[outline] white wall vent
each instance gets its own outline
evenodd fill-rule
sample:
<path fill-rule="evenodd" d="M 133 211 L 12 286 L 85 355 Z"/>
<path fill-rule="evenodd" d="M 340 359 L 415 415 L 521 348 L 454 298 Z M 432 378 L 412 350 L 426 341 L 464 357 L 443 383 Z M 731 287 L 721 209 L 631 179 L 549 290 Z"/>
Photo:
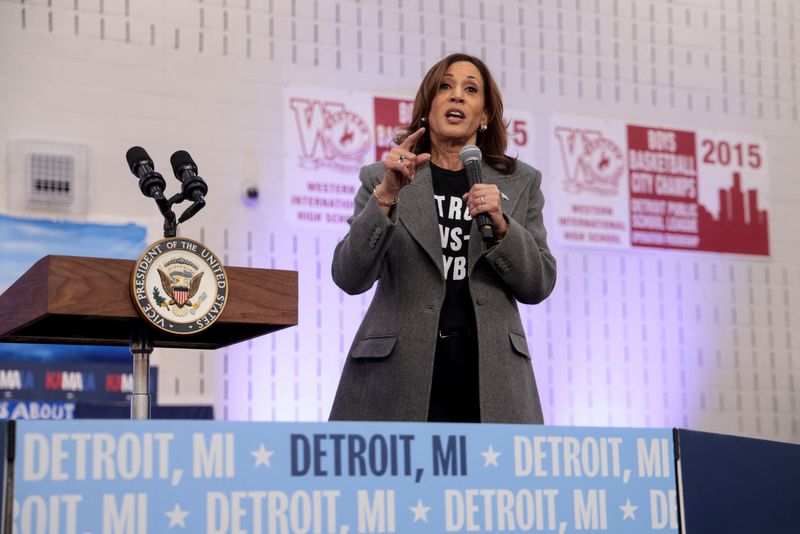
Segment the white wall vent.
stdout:
<path fill-rule="evenodd" d="M 62 204 L 69 204 L 73 201 L 75 161 L 74 157 L 67 155 L 38 153 L 30 153 L 28 157 L 29 174 L 30 199 L 35 202 Z"/>
<path fill-rule="evenodd" d="M 9 165 L 6 188 L 8 192 L 7 209 L 12 212 L 41 210 L 65 214 L 86 214 L 88 206 L 88 147 L 83 145 L 37 140 L 14 140 L 9 143 Z"/>

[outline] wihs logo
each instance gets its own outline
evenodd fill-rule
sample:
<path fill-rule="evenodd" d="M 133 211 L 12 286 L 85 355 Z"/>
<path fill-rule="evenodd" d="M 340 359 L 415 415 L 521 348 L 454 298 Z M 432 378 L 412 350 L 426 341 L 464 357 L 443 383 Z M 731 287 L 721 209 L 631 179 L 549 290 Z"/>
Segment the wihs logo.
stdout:
<path fill-rule="evenodd" d="M 596 130 L 589 130 L 566 127 L 556 127 L 554 136 L 558 139 L 562 162 L 565 174 L 564 187 L 566 191 L 576 193 L 583 191 L 588 191 L 603 195 L 609 196 L 617 194 L 619 182 L 624 170 L 624 161 L 622 151 L 614 142 L 603 136 L 601 132 Z"/>
<path fill-rule="evenodd" d="M 370 148 L 370 135 L 368 126 L 361 117 L 346 109 L 344 104 L 339 102 L 326 102 L 304 98 L 291 98 L 289 104 L 294 114 L 302 152 L 299 156 L 300 167 L 316 170 L 322 167 L 349 174 L 357 171 L 363 163 L 364 157 Z"/>

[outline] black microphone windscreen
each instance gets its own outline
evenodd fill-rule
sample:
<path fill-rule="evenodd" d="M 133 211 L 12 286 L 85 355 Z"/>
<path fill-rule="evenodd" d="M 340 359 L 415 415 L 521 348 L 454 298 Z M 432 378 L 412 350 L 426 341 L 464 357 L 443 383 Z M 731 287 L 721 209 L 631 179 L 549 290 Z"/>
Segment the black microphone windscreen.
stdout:
<path fill-rule="evenodd" d="M 134 166 L 140 162 L 145 161 L 152 167 L 153 165 L 152 159 L 151 159 L 146 150 L 139 146 L 134 146 L 129 149 L 126 154 L 126 158 L 131 172 L 136 173 Z"/>
<path fill-rule="evenodd" d="M 460 151 L 460 156 L 461 162 L 465 165 L 470 161 L 476 161 L 480 162 L 482 159 L 482 154 L 480 149 L 475 145 L 465 145 Z"/>
<path fill-rule="evenodd" d="M 187 165 L 191 166 L 194 171 L 197 172 L 197 166 L 188 152 L 184 150 L 177 151 L 171 156 L 170 161 L 174 173 L 178 176 L 178 170 L 182 167 Z"/>

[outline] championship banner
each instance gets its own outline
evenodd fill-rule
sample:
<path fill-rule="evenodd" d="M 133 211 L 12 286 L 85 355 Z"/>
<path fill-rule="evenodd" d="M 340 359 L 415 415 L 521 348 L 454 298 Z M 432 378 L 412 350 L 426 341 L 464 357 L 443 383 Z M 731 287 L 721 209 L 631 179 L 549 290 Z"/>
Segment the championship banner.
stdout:
<path fill-rule="evenodd" d="M 374 113 L 375 135 L 376 140 L 374 161 L 383 161 L 388 153 L 394 145 L 393 139 L 397 131 L 406 127 L 412 121 L 413 99 L 392 98 L 376 96 L 374 100 Z"/>
<path fill-rule="evenodd" d="M 19 421 L 16 426 L 13 501 L 13 532 L 138 533 L 156 532 L 309 534 L 471 532 L 611 532 L 615 533 L 678 532 L 676 485 L 672 430 L 663 429 L 580 428 L 533 425 L 498 425 L 383 423 L 203 423 L 184 421 L 67 421 L 63 422 Z"/>
<path fill-rule="evenodd" d="M 635 124 L 573 116 L 555 116 L 550 122 L 554 145 L 551 164 L 557 182 L 551 193 L 556 214 L 555 227 L 552 232 L 559 243 L 625 248 L 652 248 L 723 252 L 769 256 L 768 213 L 764 200 L 768 192 L 768 171 L 766 167 L 766 146 L 763 139 L 748 134 L 702 130 L 690 130 Z"/>
<path fill-rule="evenodd" d="M 699 179 L 699 223 L 702 250 L 769 256 L 768 205 L 769 188 L 768 155 L 765 140 L 758 136 L 741 133 L 698 130 L 696 141 L 696 153 Z"/>
<path fill-rule="evenodd" d="M 360 184 L 357 175 L 363 165 L 383 160 L 392 146 L 395 133 L 410 123 L 413 109 L 413 98 L 384 97 L 366 93 L 333 90 L 325 87 L 289 86 L 284 95 L 285 131 L 288 154 L 284 164 L 285 210 L 288 222 L 295 226 L 324 228 L 339 225 L 344 228 L 354 209 L 353 199 Z M 508 154 L 532 163 L 533 131 L 533 120 L 530 113 L 519 110 L 507 110 L 505 119 L 508 124 Z"/>
<path fill-rule="evenodd" d="M 509 156 L 514 157 L 528 164 L 538 168 L 534 151 L 536 144 L 534 119 L 532 114 L 527 111 L 516 109 L 505 109 L 505 115 L 504 119 L 507 129 L 507 148 L 506 152 Z"/>

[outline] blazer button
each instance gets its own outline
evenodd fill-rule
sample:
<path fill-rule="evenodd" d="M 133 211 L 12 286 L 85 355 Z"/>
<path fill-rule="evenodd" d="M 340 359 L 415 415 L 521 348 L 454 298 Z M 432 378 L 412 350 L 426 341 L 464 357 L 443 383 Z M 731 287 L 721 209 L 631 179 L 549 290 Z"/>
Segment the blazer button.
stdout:
<path fill-rule="evenodd" d="M 481 305 L 484 303 L 483 298 L 479 296 L 479 297 L 476 298 L 476 304 Z"/>

